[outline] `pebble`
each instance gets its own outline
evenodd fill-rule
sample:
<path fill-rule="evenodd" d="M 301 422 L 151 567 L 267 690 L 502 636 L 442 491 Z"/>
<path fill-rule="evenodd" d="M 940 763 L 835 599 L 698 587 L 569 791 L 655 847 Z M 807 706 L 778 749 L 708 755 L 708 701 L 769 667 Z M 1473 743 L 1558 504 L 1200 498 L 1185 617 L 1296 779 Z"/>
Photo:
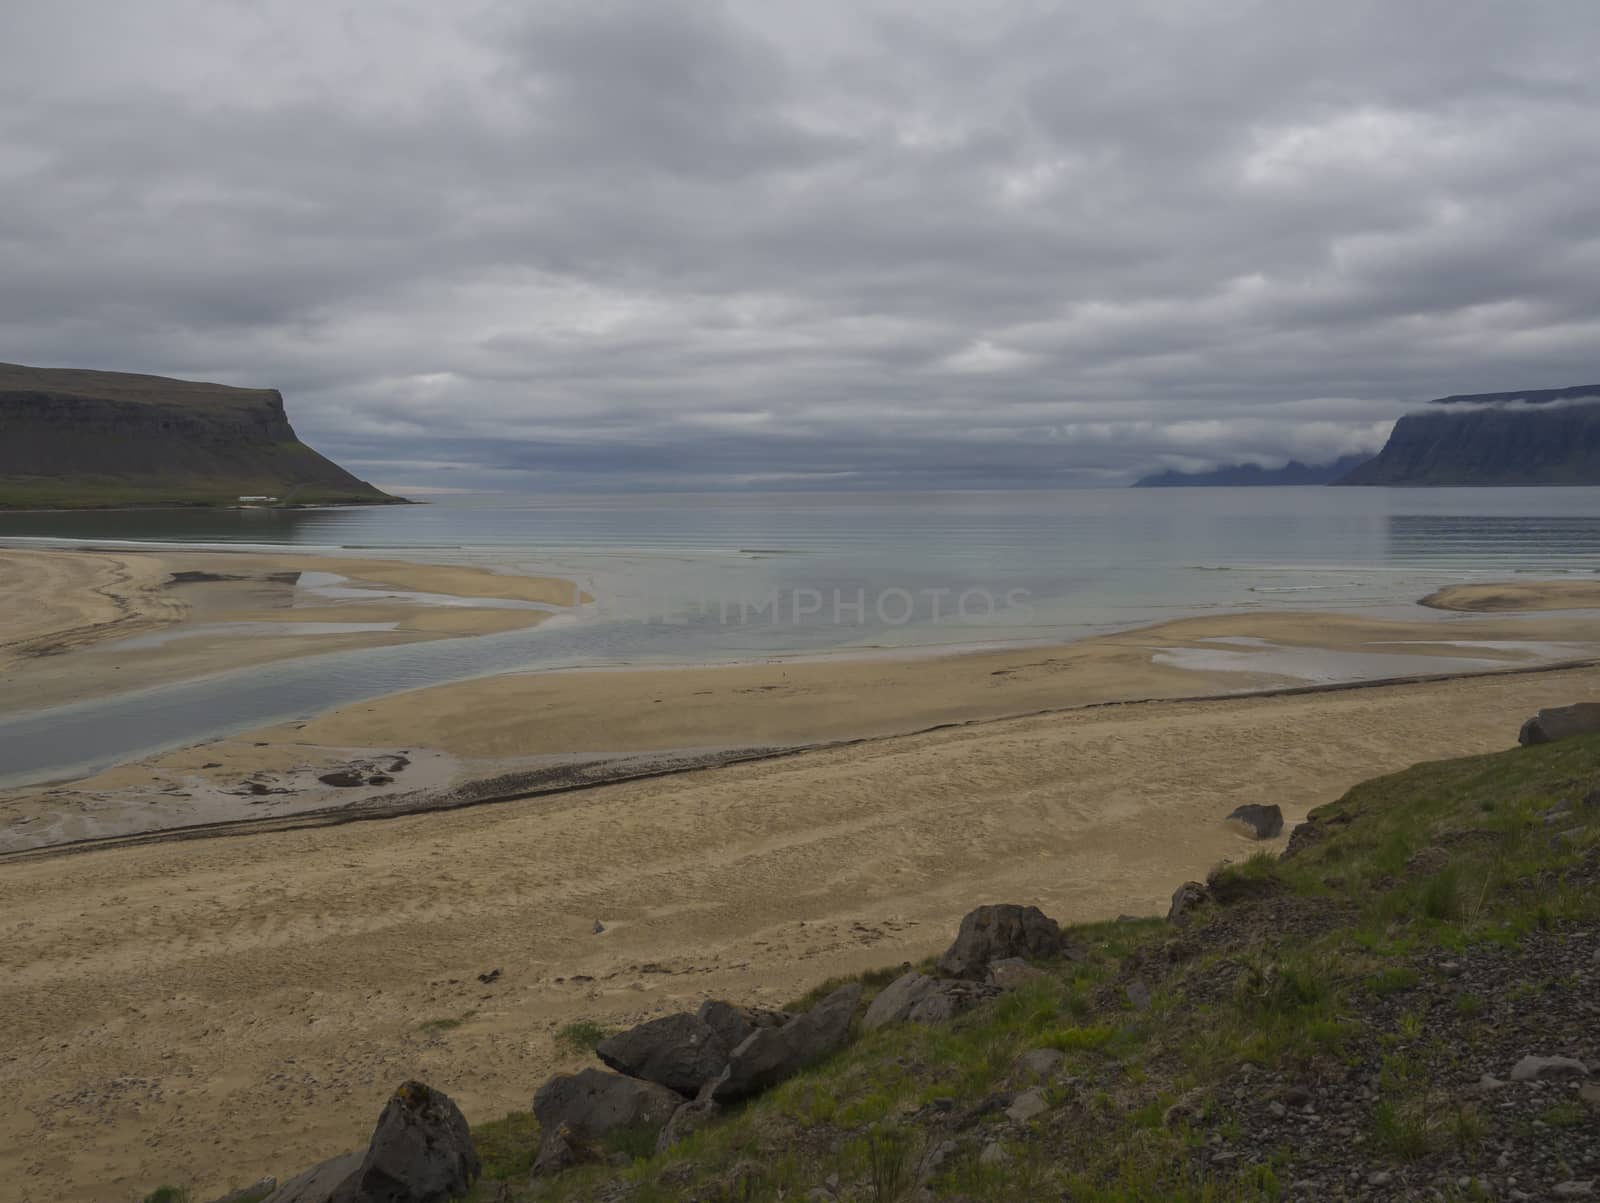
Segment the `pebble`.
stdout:
<path fill-rule="evenodd" d="M 1368 1176 L 1367 1181 L 1369 1185 L 1377 1187 L 1385 1186 L 1391 1183 L 1393 1179 L 1393 1174 L 1388 1171 L 1380 1171 L 1371 1172 Z"/>
<path fill-rule="evenodd" d="M 1552 1196 L 1558 1199 L 1585 1199 L 1595 1197 L 1595 1186 L 1592 1180 L 1585 1181 L 1570 1181 L 1559 1184 L 1553 1189 Z"/>

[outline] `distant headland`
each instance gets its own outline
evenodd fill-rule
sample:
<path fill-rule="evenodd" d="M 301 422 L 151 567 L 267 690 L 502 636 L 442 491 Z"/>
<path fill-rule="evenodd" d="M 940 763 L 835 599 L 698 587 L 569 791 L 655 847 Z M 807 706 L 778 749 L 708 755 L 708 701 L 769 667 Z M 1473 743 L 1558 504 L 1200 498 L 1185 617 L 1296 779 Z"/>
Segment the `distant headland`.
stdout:
<path fill-rule="evenodd" d="M 125 373 L 32 367 L 0 363 L 0 509 L 64 509 L 182 506 L 396 504 L 404 502 L 363 481 L 300 441 L 288 420 L 280 392 Z"/>
<path fill-rule="evenodd" d="M 1334 483 L 1345 485 L 1435 486 L 1600 485 L 1600 384 L 1553 389 L 1448 396 L 1429 402 L 1424 410 L 1400 417 L 1380 454 Z"/>
<path fill-rule="evenodd" d="M 1188 473 L 1171 470 L 1142 477 L 1132 486 L 1140 488 L 1210 486 L 1215 487 L 1307 485 L 1324 485 L 1339 479 L 1368 459 L 1365 454 L 1351 454 L 1326 464 L 1308 465 L 1294 459 L 1279 468 L 1267 468 L 1255 463 L 1230 464 L 1208 471 Z"/>

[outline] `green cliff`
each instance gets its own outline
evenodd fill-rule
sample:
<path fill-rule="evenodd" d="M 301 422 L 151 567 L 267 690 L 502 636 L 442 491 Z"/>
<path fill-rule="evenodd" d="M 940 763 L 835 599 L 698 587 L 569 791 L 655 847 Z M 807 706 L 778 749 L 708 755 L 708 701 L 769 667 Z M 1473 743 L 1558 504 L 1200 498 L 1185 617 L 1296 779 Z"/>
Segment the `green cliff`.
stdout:
<path fill-rule="evenodd" d="M 244 497 L 271 497 L 284 504 L 380 504 L 400 501 L 356 477 L 298 440 L 277 390 L 238 388 L 145 375 L 0 364 L 0 508 L 87 508 L 120 506 L 235 505 Z"/>

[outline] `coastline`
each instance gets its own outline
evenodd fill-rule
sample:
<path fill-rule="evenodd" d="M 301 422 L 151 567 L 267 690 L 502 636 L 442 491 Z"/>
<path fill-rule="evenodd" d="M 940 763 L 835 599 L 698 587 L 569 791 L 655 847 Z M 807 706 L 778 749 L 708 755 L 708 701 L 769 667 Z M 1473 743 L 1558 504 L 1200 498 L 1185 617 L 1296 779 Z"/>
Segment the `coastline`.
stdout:
<path fill-rule="evenodd" d="M 0 860 L 0 1005 L 11 1018 L 14 1051 L 0 1061 L 0 1089 L 17 1104 L 0 1118 L 0 1174 L 65 1201 L 131 1196 L 154 1181 L 187 1181 L 209 1195 L 231 1186 L 219 1166 L 285 1173 L 358 1143 L 371 1108 L 404 1076 L 426 1076 L 478 1118 L 525 1108 L 530 1085 L 576 1061 L 553 1037 L 567 1022 L 632 1023 L 715 996 L 778 1005 L 824 978 L 926 956 L 974 901 L 1025 901 L 1067 921 L 1160 913 L 1174 884 L 1283 841 L 1250 842 L 1222 820 L 1241 803 L 1280 804 L 1289 827 L 1358 781 L 1421 761 L 1506 749 L 1533 710 L 1592 697 L 1600 679 L 1594 614 L 1424 614 L 1410 620 L 1304 612 L 1193 617 L 1079 641 L 933 655 L 839 655 L 723 666 L 510 673 L 401 692 L 119 766 L 81 781 L 0 792 L 0 829 L 13 836 Z M 56 655 L 22 658 L 22 679 L 67 681 L 139 622 L 144 635 L 259 612 L 288 587 L 273 574 L 340 569 L 375 599 L 324 598 L 309 609 L 320 617 L 403 610 L 384 590 L 407 589 L 548 605 L 572 584 L 431 566 L 246 552 L 131 561 L 120 552 L 48 560 L 56 590 L 90 608 L 39 607 L 26 638 L 85 628 L 87 639 Z M 547 609 L 415 608 L 458 622 L 536 621 Z M 80 573 L 113 570 L 126 613 Z M 1404 667 L 1403 680 L 1350 680 L 1379 664 Z M 135 652 L 181 661 L 184 640 Z M 430 638 L 423 627 L 349 636 Z M 172 571 L 242 579 L 169 582 Z M 358 770 L 355 787 L 319 780 Z"/>
<path fill-rule="evenodd" d="M 1418 682 L 1600 659 L 1600 631 L 1590 615 L 1567 613 L 1445 615 L 1402 620 L 1315 612 L 1252 612 L 1184 618 L 1066 643 L 1027 643 L 984 648 L 852 649 L 727 664 L 626 666 L 506 672 L 383 694 L 296 719 L 195 741 L 75 776 L 0 789 L 0 857 L 42 848 L 128 841 L 163 831 L 216 832 L 235 822 L 260 830 L 442 810 L 938 729 L 1122 703 L 1292 694 L 1360 681 Z M 507 576 L 476 568 L 250 551 L 20 551 L 0 548 L 0 567 L 32 564 L 59 596 L 75 597 L 90 610 L 62 617 L 63 602 L 38 609 L 65 631 L 31 638 L 65 648 L 56 654 L 17 655 L 18 638 L 0 642 L 0 672 L 16 712 L 95 696 L 122 674 L 146 687 L 323 652 L 515 630 L 590 600 L 567 579 Z M 307 571 L 345 576 L 350 596 L 311 596 L 287 580 Z M 1570 598 L 1570 582 L 1517 585 L 1533 601 Z M 387 593 L 393 589 L 477 604 L 415 605 Z M 330 619 L 343 631 L 297 634 L 297 622 Z M 16 573 L 0 590 L 40 589 Z M 121 591 L 96 585 L 93 573 L 109 576 Z"/>
<path fill-rule="evenodd" d="M 360 1143 L 373 1108 L 402 1077 L 425 1076 L 476 1118 L 525 1109 L 531 1084 L 580 1060 L 559 1050 L 554 1031 L 578 1019 L 620 1026 L 716 997 L 778 1005 L 829 976 L 919 959 L 947 941 L 951 925 L 977 901 L 1029 902 L 1066 921 L 1161 913 L 1174 884 L 1263 848 L 1222 821 L 1240 803 L 1278 803 L 1290 826 L 1358 781 L 1424 761 L 1513 747 L 1518 722 L 1535 709 L 1594 695 L 1600 669 L 1582 668 L 1276 696 L 1109 706 L 959 726 L 826 748 L 773 759 L 436 814 L 97 851 L 0 865 L 0 1004 L 11 1018 L 14 1055 L 0 1063 L 0 1087 L 16 1105 L 0 1118 L 0 1172 L 68 1201 L 130 1196 L 153 1181 L 180 1180 L 215 1194 L 228 1170 L 285 1173 Z"/>

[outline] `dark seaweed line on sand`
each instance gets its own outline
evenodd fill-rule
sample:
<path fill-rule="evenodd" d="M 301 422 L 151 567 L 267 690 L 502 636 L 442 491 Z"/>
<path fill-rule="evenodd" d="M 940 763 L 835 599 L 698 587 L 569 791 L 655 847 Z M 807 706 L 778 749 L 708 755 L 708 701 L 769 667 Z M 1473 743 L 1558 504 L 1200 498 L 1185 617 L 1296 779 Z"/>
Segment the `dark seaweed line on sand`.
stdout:
<path fill-rule="evenodd" d="M 1579 659 L 1534 666 L 1455 673 L 1423 674 L 1252 691 L 1096 702 L 941 723 L 903 732 L 741 751 L 736 753 L 670 758 L 656 767 L 603 774 L 580 780 L 560 780 L 607 761 L 594 761 L 525 773 L 511 773 L 466 784 L 442 795 L 417 793 L 384 799 L 368 806 L 322 808 L 274 818 L 228 820 L 124 835 L 90 837 L 34 848 L 0 852 L 0 865 L 40 860 L 86 852 L 190 840 L 263 834 L 382 820 L 570 794 L 623 783 L 671 777 L 837 749 L 915 737 L 941 731 L 1107 708 L 1240 701 L 1347 692 L 1486 678 L 1538 675 L 1600 667 L 1600 659 Z"/>

